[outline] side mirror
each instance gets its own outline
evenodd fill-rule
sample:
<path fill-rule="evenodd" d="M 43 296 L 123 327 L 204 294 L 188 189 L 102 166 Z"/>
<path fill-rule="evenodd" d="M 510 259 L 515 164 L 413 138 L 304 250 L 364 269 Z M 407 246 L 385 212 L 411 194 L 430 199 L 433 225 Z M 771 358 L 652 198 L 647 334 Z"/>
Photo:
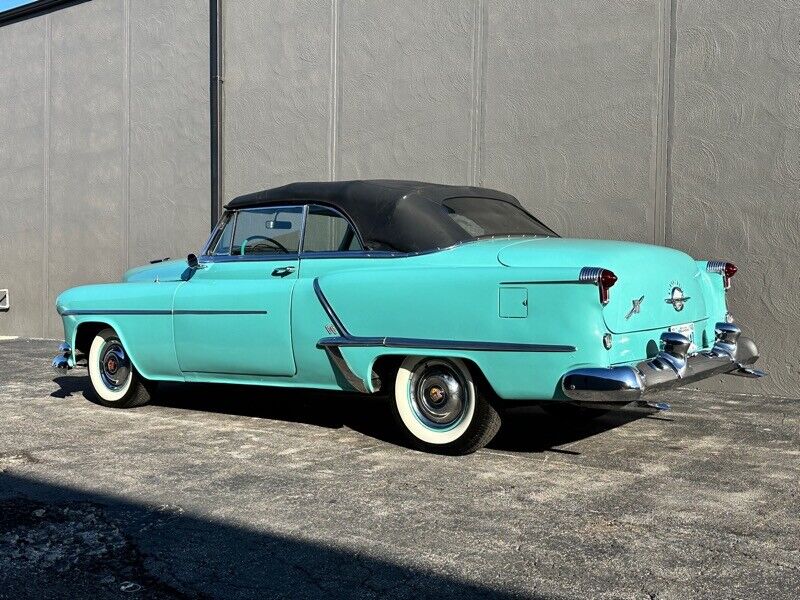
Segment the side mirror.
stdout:
<path fill-rule="evenodd" d="M 196 255 L 191 252 L 187 257 L 187 261 L 189 269 L 196 270 L 205 268 L 205 265 L 200 264 L 198 259 Z"/>

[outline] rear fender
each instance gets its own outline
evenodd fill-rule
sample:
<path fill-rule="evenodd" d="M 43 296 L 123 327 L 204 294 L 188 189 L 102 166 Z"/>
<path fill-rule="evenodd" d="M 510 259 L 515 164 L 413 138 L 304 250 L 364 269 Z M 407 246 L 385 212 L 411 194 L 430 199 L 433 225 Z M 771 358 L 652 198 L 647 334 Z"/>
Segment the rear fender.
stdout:
<path fill-rule="evenodd" d="M 519 351 L 472 349 L 445 349 L 421 347 L 383 347 L 378 340 L 374 345 L 340 347 L 343 358 L 368 391 L 375 391 L 372 374 L 376 361 L 385 356 L 434 356 L 462 358 L 475 364 L 499 397 L 507 399 L 553 398 L 558 395 L 560 378 L 563 373 L 579 366 L 610 364 L 602 340 L 605 330 L 596 285 L 577 282 L 578 269 L 523 269 L 500 267 L 432 267 L 424 269 L 397 268 L 371 271 L 365 286 L 365 271 L 339 272 L 318 279 L 319 286 L 338 317 L 351 335 L 376 339 L 390 338 L 499 343 L 540 346 L 544 349 Z M 527 293 L 527 315 L 522 318 L 506 318 L 499 316 L 500 289 L 506 287 L 521 288 Z M 554 351 L 547 347 L 575 347 L 570 351 Z"/>

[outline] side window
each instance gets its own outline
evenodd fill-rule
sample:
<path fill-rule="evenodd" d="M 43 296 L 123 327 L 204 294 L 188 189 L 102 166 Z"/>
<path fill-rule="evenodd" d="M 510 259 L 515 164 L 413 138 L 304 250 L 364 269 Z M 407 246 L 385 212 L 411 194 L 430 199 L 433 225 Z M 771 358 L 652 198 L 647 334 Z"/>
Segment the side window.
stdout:
<path fill-rule="evenodd" d="M 363 249 L 354 230 L 346 218 L 336 211 L 327 207 L 316 205 L 310 205 L 304 235 L 303 252 L 312 252 L 359 251 Z"/>
<path fill-rule="evenodd" d="M 274 207 L 240 210 L 236 218 L 230 222 L 220 238 L 215 254 L 223 253 L 235 256 L 272 255 L 294 254 L 298 252 L 303 211 L 302 207 L 294 206 L 290 207 Z M 227 240 L 233 238 L 228 252 L 225 252 Z"/>

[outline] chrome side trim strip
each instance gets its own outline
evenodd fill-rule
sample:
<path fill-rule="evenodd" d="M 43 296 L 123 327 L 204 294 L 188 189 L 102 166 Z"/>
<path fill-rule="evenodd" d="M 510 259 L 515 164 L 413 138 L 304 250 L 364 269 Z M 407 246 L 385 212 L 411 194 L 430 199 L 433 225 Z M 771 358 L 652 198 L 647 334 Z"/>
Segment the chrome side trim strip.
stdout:
<path fill-rule="evenodd" d="M 64 316 L 71 316 L 94 315 L 100 316 L 133 315 L 171 315 L 173 310 L 106 310 L 84 309 L 77 309 L 75 310 L 65 310 L 58 313 Z"/>
<path fill-rule="evenodd" d="M 318 343 L 318 347 L 375 347 L 373 346 L 400 348 L 431 349 L 508 352 L 575 352 L 577 347 L 566 345 L 529 344 L 522 343 L 470 341 L 388 337 L 363 337 L 351 335 L 332 307 L 322 291 L 317 277 L 313 281 L 314 290 L 324 310 L 339 333 L 339 337 L 330 337 L 321 339 Z"/>
<path fill-rule="evenodd" d="M 325 350 L 329 358 L 336 368 L 342 375 L 345 379 L 347 383 L 360 393 L 369 393 L 369 391 L 361 378 L 356 375 L 350 368 L 338 347 L 334 346 L 326 346 Z"/>
<path fill-rule="evenodd" d="M 268 314 L 268 311 L 264 310 L 176 310 L 172 311 L 172 315 L 264 315 Z"/>
<path fill-rule="evenodd" d="M 67 310 L 58 312 L 62 316 L 83 316 L 87 315 L 94 316 L 127 316 L 134 315 L 138 316 L 159 315 L 189 315 L 193 314 L 200 315 L 265 315 L 269 312 L 265 310 L 157 310 L 128 310 L 124 309 L 118 310 L 107 310 L 80 309 L 76 310 Z"/>
<path fill-rule="evenodd" d="M 318 343 L 318 347 L 377 347 L 449 350 L 473 351 L 512 352 L 551 352 L 560 353 L 577 351 L 575 346 L 493 342 L 467 341 L 390 337 L 371 337 L 345 336 L 322 338 Z"/>
<path fill-rule="evenodd" d="M 322 291 L 317 277 L 313 281 L 313 289 L 321 305 L 339 333 L 344 338 L 351 338 L 353 337 L 348 331 L 333 309 L 326 297 Z"/>

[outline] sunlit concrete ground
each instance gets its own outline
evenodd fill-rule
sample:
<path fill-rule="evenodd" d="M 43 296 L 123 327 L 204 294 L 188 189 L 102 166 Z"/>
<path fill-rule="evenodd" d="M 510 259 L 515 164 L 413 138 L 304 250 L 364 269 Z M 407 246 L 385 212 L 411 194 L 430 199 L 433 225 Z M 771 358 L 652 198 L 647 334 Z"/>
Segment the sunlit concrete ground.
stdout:
<path fill-rule="evenodd" d="M 797 598 L 800 579 L 800 400 L 676 392 L 669 413 L 625 412 L 587 424 L 561 423 L 532 408 L 509 416 L 504 430 L 491 447 L 465 458 L 424 455 L 400 446 L 384 403 L 376 399 L 337 394 L 207 386 L 165 386 L 152 406 L 126 411 L 106 409 L 89 402 L 86 376 L 57 377 L 48 369 L 57 341 L 0 340 L 0 598 L 248 598 L 259 597 L 458 598 L 506 596 L 540 598 Z"/>

